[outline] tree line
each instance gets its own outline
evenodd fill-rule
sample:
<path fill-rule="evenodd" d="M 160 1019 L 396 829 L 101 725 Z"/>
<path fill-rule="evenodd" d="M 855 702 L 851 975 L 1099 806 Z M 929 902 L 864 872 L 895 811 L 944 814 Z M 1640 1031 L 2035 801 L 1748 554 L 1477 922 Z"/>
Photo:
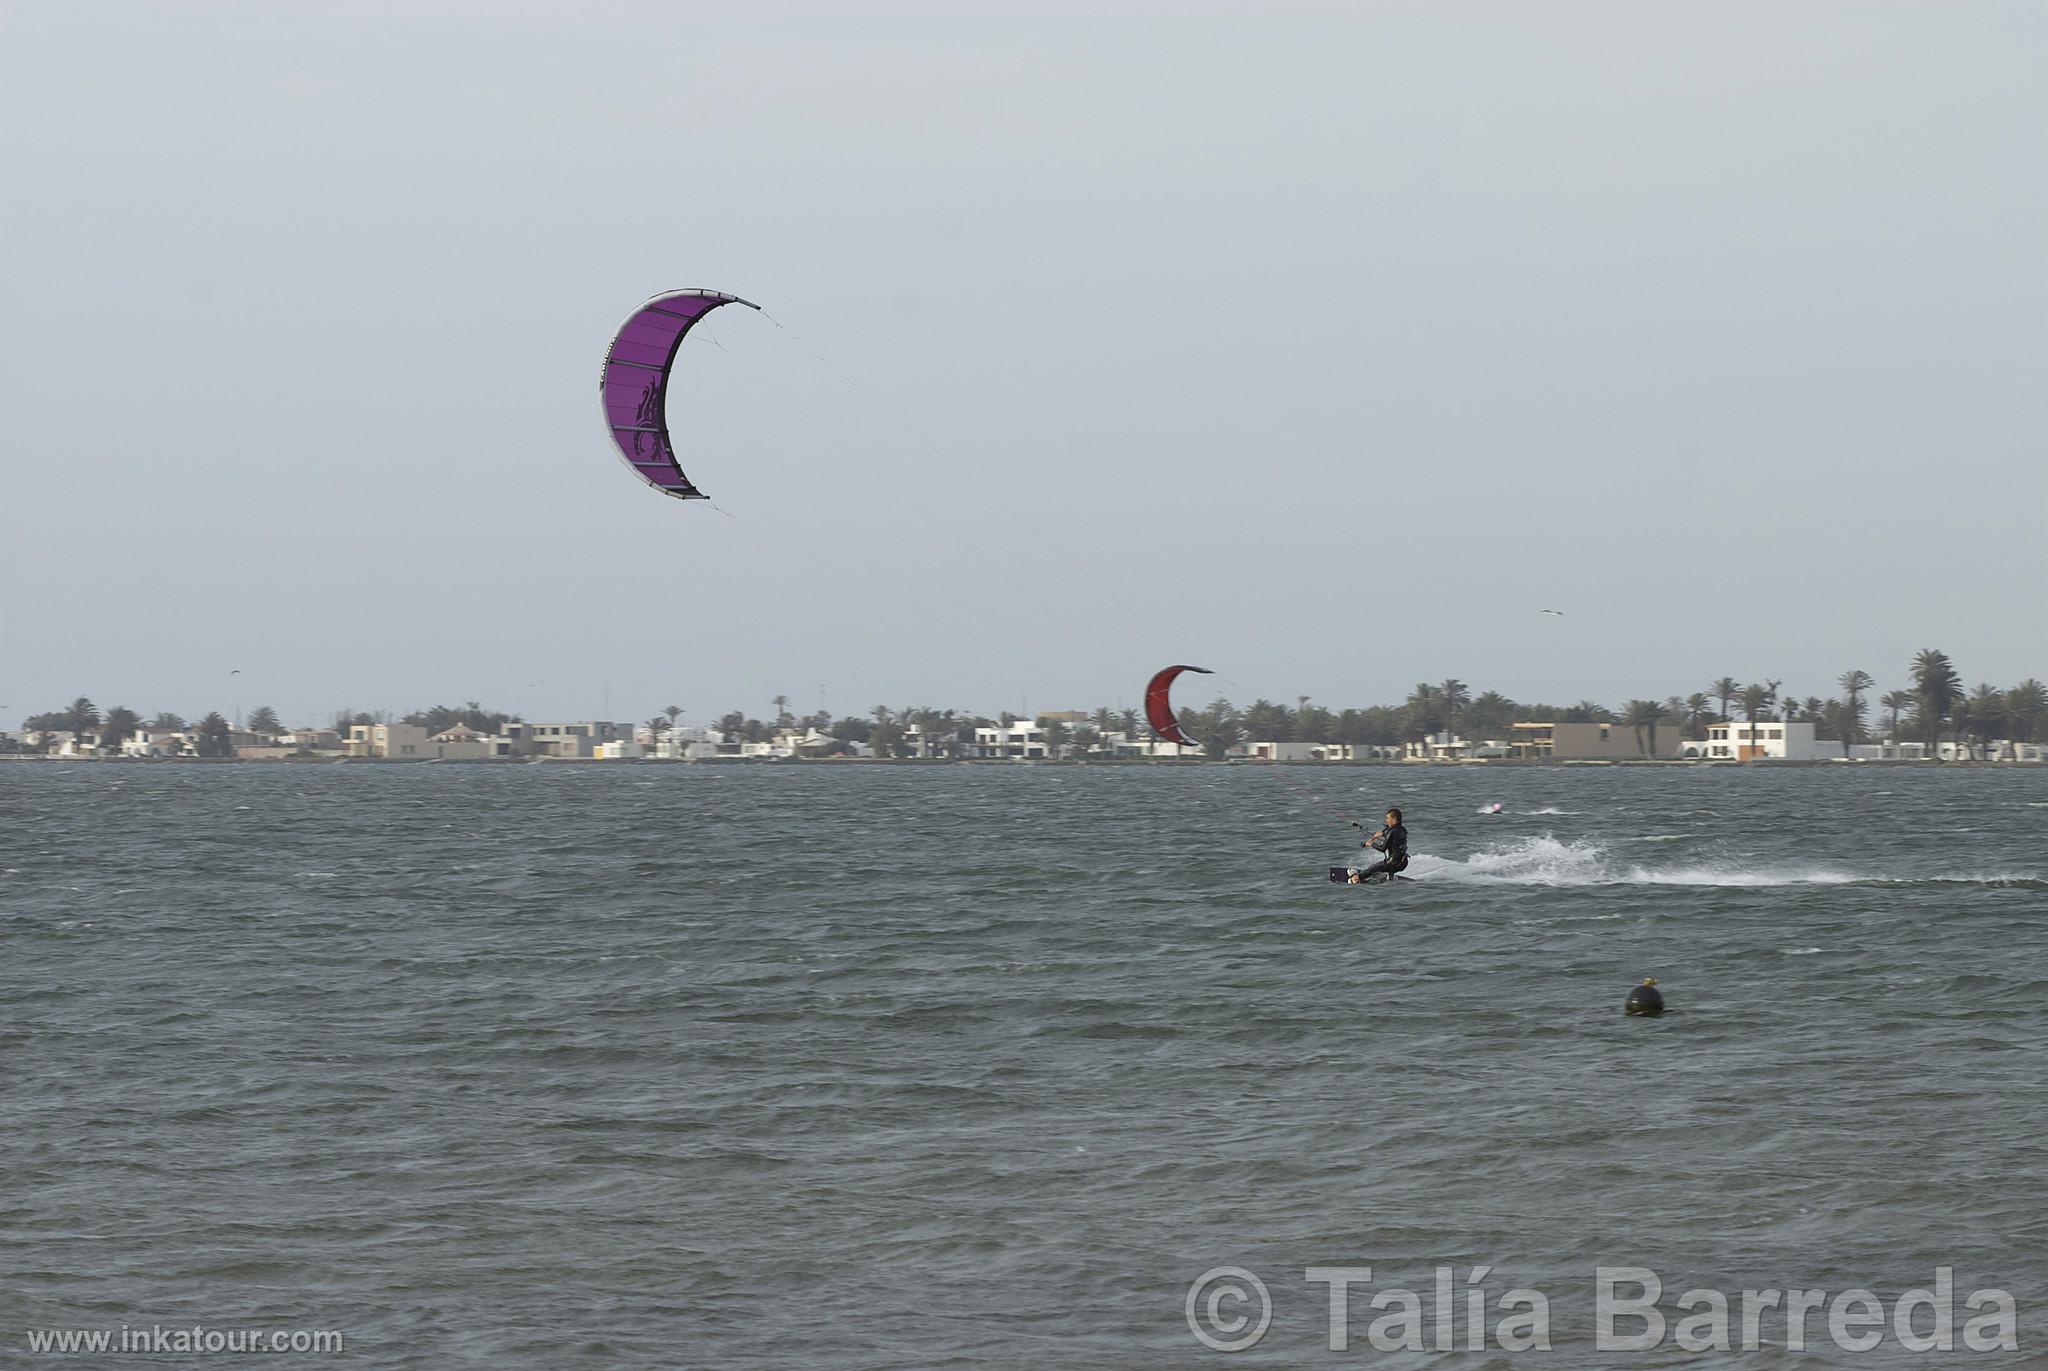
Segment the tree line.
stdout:
<path fill-rule="evenodd" d="M 1493 690 L 1476 693 L 1460 679 L 1418 684 L 1401 704 L 1332 708 L 1298 695 L 1292 705 L 1261 699 L 1240 708 L 1226 699 L 1178 711 L 1183 727 L 1216 758 L 1249 741 L 1393 747 L 1445 733 L 1476 739 L 1503 738 L 1512 723 L 1607 723 L 1633 730 L 1646 755 L 1658 755 L 1660 731 L 1675 728 L 1684 739 L 1702 740 L 1709 726 L 1723 723 L 1810 722 L 1818 739 L 1837 741 L 1844 751 L 1879 736 L 1925 743 L 1930 755 L 1945 740 L 1979 756 L 1997 739 L 2048 744 L 2048 687 L 2032 677 L 2004 690 L 1985 682 L 1968 689 L 1950 657 L 1931 647 L 1916 654 L 1908 666 L 1907 685 L 1880 695 L 1871 673 L 1853 668 L 1837 676 L 1828 695 L 1798 695 L 1773 678 L 1747 682 L 1726 675 L 1685 696 L 1632 698 L 1613 706 L 1587 699 L 1568 705 L 1520 702 Z M 729 738 L 758 742 L 791 728 L 807 728 L 841 741 L 864 743 L 883 755 L 909 756 L 913 730 L 941 755 L 958 755 L 974 741 L 975 729 L 1015 724 L 1020 716 L 1007 713 L 994 717 L 924 706 L 871 708 L 865 716 L 791 715 L 785 697 L 776 697 L 772 721 L 729 712 L 715 726 Z M 1039 716 L 1048 747 L 1073 746 L 1085 753 L 1102 747 L 1112 733 L 1135 739 L 1141 726 L 1136 711 L 1098 707 L 1083 725 Z M 648 720 L 658 733 L 670 721 Z"/>
<path fill-rule="evenodd" d="M 1884 737 L 1922 741 L 1931 755 L 1944 740 L 1979 756 L 1995 741 L 2048 743 L 2048 687 L 2032 677 L 2004 690 L 1984 682 L 1968 690 L 1949 656 L 1936 649 L 1923 649 L 1910 662 L 1907 686 L 1878 696 L 1873 675 L 1859 668 L 1840 673 L 1829 696 L 1800 696 L 1775 678 L 1746 683 L 1727 675 L 1688 695 L 1629 699 L 1615 708 L 1589 699 L 1567 705 L 1520 703 L 1493 690 L 1476 694 L 1457 679 L 1417 684 L 1401 705 L 1332 710 L 1299 696 L 1293 707 L 1261 699 L 1240 710 L 1225 701 L 1181 713 L 1183 725 L 1217 755 L 1246 740 L 1388 746 L 1417 741 L 1445 732 L 1472 739 L 1500 738 L 1514 722 L 1601 722 L 1632 729 L 1647 755 L 1657 755 L 1659 730 L 1675 727 L 1685 739 L 1702 739 L 1709 725 L 1781 721 L 1813 723 L 1817 739 L 1838 741 L 1844 750 L 1872 740 L 1872 705 L 1881 711 Z"/>
<path fill-rule="evenodd" d="M 1215 758 L 1250 740 L 1392 747 L 1448 732 L 1473 739 L 1502 738 L 1514 722 L 1600 722 L 1630 728 L 1648 755 L 1657 755 L 1660 730 L 1673 729 L 1694 740 L 1717 723 L 1812 722 L 1818 738 L 1838 741 L 1844 750 L 1872 739 L 1873 705 L 1886 738 L 1920 740 L 1932 754 L 1944 740 L 1980 757 L 1994 741 L 2048 743 L 2048 687 L 2032 677 L 2004 690 L 1985 682 L 1968 689 L 1950 657 L 1931 647 L 1916 654 L 1909 666 L 1906 685 L 1880 695 L 1870 673 L 1856 668 L 1839 674 L 1829 695 L 1800 697 L 1775 678 L 1745 683 L 1726 675 L 1687 695 L 1629 699 L 1614 707 L 1587 699 L 1572 704 L 1522 703 L 1496 691 L 1475 692 L 1459 679 L 1417 684 L 1401 704 L 1332 708 L 1298 695 L 1292 705 L 1261 699 L 1241 708 L 1224 699 L 1178 711 L 1184 728 Z M 819 756 L 860 744 L 883 756 L 912 756 L 914 735 L 936 756 L 966 756 L 979 728 L 1010 727 L 1022 718 L 1006 711 L 993 717 L 930 706 L 875 706 L 862 715 L 792 714 L 787 696 L 776 696 L 770 720 L 732 711 L 718 718 L 714 729 L 730 741 L 760 742 L 789 731 L 810 731 L 832 740 L 811 750 Z M 161 712 L 148 720 L 120 705 L 103 712 L 81 696 L 62 709 L 35 715 L 23 722 L 26 736 L 63 732 L 95 737 L 101 750 L 115 752 L 142 727 L 192 732 L 201 756 L 232 756 L 234 730 L 216 710 L 192 726 L 175 713 Z M 1112 734 L 1135 740 L 1141 727 L 1136 710 L 1098 707 L 1081 724 L 1041 714 L 1037 721 L 1049 750 L 1072 747 L 1085 754 L 1105 748 Z M 521 717 L 471 701 L 412 711 L 397 720 L 436 733 L 459 724 L 492 735 Z M 389 713 L 341 709 L 333 715 L 333 729 L 344 736 L 352 725 L 392 723 Z M 251 713 L 244 731 L 269 737 L 285 731 L 274 710 L 264 705 Z M 683 708 L 672 704 L 643 724 L 658 737 L 679 726 Z"/>

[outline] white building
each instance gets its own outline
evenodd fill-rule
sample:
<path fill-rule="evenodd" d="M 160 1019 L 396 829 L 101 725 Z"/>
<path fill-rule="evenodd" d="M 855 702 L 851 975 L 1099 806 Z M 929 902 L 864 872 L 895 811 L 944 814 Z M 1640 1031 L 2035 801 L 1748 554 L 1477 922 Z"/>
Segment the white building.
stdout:
<path fill-rule="evenodd" d="M 1402 755 L 1404 760 L 1417 761 L 1460 761 L 1471 755 L 1476 744 L 1451 732 L 1439 732 L 1418 740 L 1411 740 L 1404 744 Z"/>
<path fill-rule="evenodd" d="M 974 745 L 978 756 L 985 758 L 1002 758 L 1026 760 L 1046 758 L 1049 754 L 1044 731 L 1035 720 L 1018 720 L 1007 725 L 999 725 L 976 728 Z"/>
<path fill-rule="evenodd" d="M 1962 741 L 1946 740 L 1938 744 L 1937 756 L 1946 761 L 1965 760 L 2038 762 L 2044 757 L 2043 745 L 2002 739 L 1986 742 L 1972 740 Z"/>
<path fill-rule="evenodd" d="M 150 726 L 141 726 L 122 745 L 121 751 L 123 756 L 139 758 L 169 757 L 193 755 L 196 750 L 193 738 L 184 731 Z"/>
<path fill-rule="evenodd" d="M 663 760 L 688 760 L 718 755 L 718 746 L 723 740 L 723 735 L 701 727 L 675 725 L 659 731 L 643 727 L 636 730 L 636 740 L 642 744 L 644 756 Z"/>
<path fill-rule="evenodd" d="M 1850 755 L 1853 760 L 1926 760 L 1929 755 L 1925 744 L 1920 742 L 1903 742 L 1889 739 L 1877 742 L 1851 745 Z"/>
<path fill-rule="evenodd" d="M 1349 745 L 1333 743 L 1316 743 L 1289 741 L 1255 741 L 1247 744 L 1246 755 L 1256 760 L 1282 762 L 1348 761 L 1353 759 L 1353 748 Z"/>
<path fill-rule="evenodd" d="M 1815 725 L 1810 721 L 1793 722 L 1761 719 L 1752 724 L 1744 719 L 1707 725 L 1707 738 L 1702 741 L 1685 741 L 1680 756 L 1711 760 L 1822 760 L 1843 755 L 1840 741 L 1815 739 Z"/>

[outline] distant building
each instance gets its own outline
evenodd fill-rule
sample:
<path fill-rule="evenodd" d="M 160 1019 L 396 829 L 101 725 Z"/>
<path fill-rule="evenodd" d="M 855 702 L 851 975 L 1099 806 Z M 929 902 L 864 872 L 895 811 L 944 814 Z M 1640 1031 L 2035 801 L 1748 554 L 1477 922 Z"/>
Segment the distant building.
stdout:
<path fill-rule="evenodd" d="M 630 738 L 630 732 L 609 721 L 585 721 L 562 723 L 515 722 L 505 723 L 492 743 L 493 755 L 504 757 L 563 758 L 594 758 L 601 743 Z"/>
<path fill-rule="evenodd" d="M 1974 740 L 1964 741 L 1946 740 L 1938 745 L 1937 754 L 1942 760 L 2039 762 L 2044 758 L 2043 745 L 2000 739 L 1987 742 Z"/>
<path fill-rule="evenodd" d="M 308 728 L 289 729 L 278 737 L 278 742 L 296 750 L 307 751 L 340 751 L 344 749 L 344 741 L 339 733 L 330 729 Z"/>
<path fill-rule="evenodd" d="M 479 760 L 495 756 L 495 739 L 459 722 L 449 728 L 433 735 L 427 741 L 426 756 L 442 760 Z"/>
<path fill-rule="evenodd" d="M 1681 755 L 1708 760 L 1822 760 L 1843 755 L 1840 741 L 1815 739 L 1815 723 L 1809 721 L 1793 722 L 1760 719 L 1753 724 L 1740 720 L 1708 725 L 1706 740 L 1683 742 Z"/>
<path fill-rule="evenodd" d="M 1512 722 L 1507 745 L 1515 758 L 1522 760 L 1620 760 L 1677 757 L 1685 746 L 1702 746 L 1682 739 L 1682 727 L 1672 719 L 1656 729 L 1655 750 L 1651 750 L 1649 731 L 1614 722 Z"/>
<path fill-rule="evenodd" d="M 1462 761 L 1474 755 L 1478 744 L 1449 732 L 1440 732 L 1418 740 L 1412 740 L 1404 744 L 1401 754 L 1406 761 Z"/>
<path fill-rule="evenodd" d="M 1010 724 L 979 727 L 975 730 L 974 746 L 979 757 L 1027 760 L 1044 758 L 1049 755 L 1044 731 L 1037 721 L 1018 720 Z"/>
<path fill-rule="evenodd" d="M 674 760 L 694 759 L 717 755 L 717 745 L 722 736 L 704 728 L 676 725 L 660 730 L 642 726 L 635 729 L 635 741 L 641 744 L 644 757 Z"/>
<path fill-rule="evenodd" d="M 1855 760 L 1926 760 L 1929 755 L 1926 744 L 1919 742 L 1900 742 L 1889 738 L 1878 742 L 1851 745 L 1850 757 Z"/>
<path fill-rule="evenodd" d="M 435 754 L 429 750 L 427 731 L 422 727 L 405 724 L 351 724 L 347 748 L 350 757 L 398 760 L 422 760 Z"/>
<path fill-rule="evenodd" d="M 194 738 L 183 730 L 141 726 L 123 742 L 121 750 L 123 756 L 138 758 L 172 757 L 193 755 L 196 751 Z"/>
<path fill-rule="evenodd" d="M 1254 741 L 1247 745 L 1246 755 L 1256 760 L 1282 762 L 1350 761 L 1354 759 L 1354 748 L 1349 745 L 1333 743 L 1315 743 L 1288 741 Z M 1368 754 L 1371 749 L 1358 749 Z"/>
<path fill-rule="evenodd" d="M 81 733 L 70 730 L 49 730 L 41 734 L 45 748 L 50 755 L 67 758 L 77 758 L 95 755 L 97 747 L 97 735 L 91 732 Z"/>

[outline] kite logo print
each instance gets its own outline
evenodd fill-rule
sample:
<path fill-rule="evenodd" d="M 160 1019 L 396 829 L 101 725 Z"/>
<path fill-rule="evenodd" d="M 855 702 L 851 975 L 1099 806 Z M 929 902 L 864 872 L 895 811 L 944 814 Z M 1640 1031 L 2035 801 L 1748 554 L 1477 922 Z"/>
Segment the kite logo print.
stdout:
<path fill-rule="evenodd" d="M 664 414 L 664 394 L 661 380 L 654 380 L 649 382 L 641 397 L 636 414 L 636 423 L 642 426 L 658 429 L 662 426 Z M 643 453 L 643 440 L 651 442 L 657 455 L 662 455 L 664 447 L 661 434 L 635 432 L 633 441 L 634 453 L 637 457 Z"/>

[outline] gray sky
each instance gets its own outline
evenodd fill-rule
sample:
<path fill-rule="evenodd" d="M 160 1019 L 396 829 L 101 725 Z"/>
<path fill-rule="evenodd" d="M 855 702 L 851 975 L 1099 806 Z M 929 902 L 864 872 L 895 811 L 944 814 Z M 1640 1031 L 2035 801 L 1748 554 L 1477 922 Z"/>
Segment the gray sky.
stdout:
<path fill-rule="evenodd" d="M 144 710 L 275 705 L 289 717 L 475 698 L 545 717 L 616 715 L 817 706 L 1081 707 L 1135 701 L 1150 670 L 1176 660 L 1216 667 L 1229 694 L 1370 704 L 1448 674 L 1528 701 L 1686 693 L 1725 673 L 1818 694 L 1852 665 L 1895 688 L 1913 649 L 1943 647 L 1971 682 L 2045 674 L 2048 355 L 2048 14 L 2035 4 L 414 4 L 6 4 L 0 7 L 0 450 L 0 720 L 87 695 Z M 730 308 L 689 339 L 669 406 L 687 471 L 731 516 L 642 488 L 608 449 L 594 386 L 610 331 L 645 296 L 706 285 L 758 300 L 782 323 Z"/>

